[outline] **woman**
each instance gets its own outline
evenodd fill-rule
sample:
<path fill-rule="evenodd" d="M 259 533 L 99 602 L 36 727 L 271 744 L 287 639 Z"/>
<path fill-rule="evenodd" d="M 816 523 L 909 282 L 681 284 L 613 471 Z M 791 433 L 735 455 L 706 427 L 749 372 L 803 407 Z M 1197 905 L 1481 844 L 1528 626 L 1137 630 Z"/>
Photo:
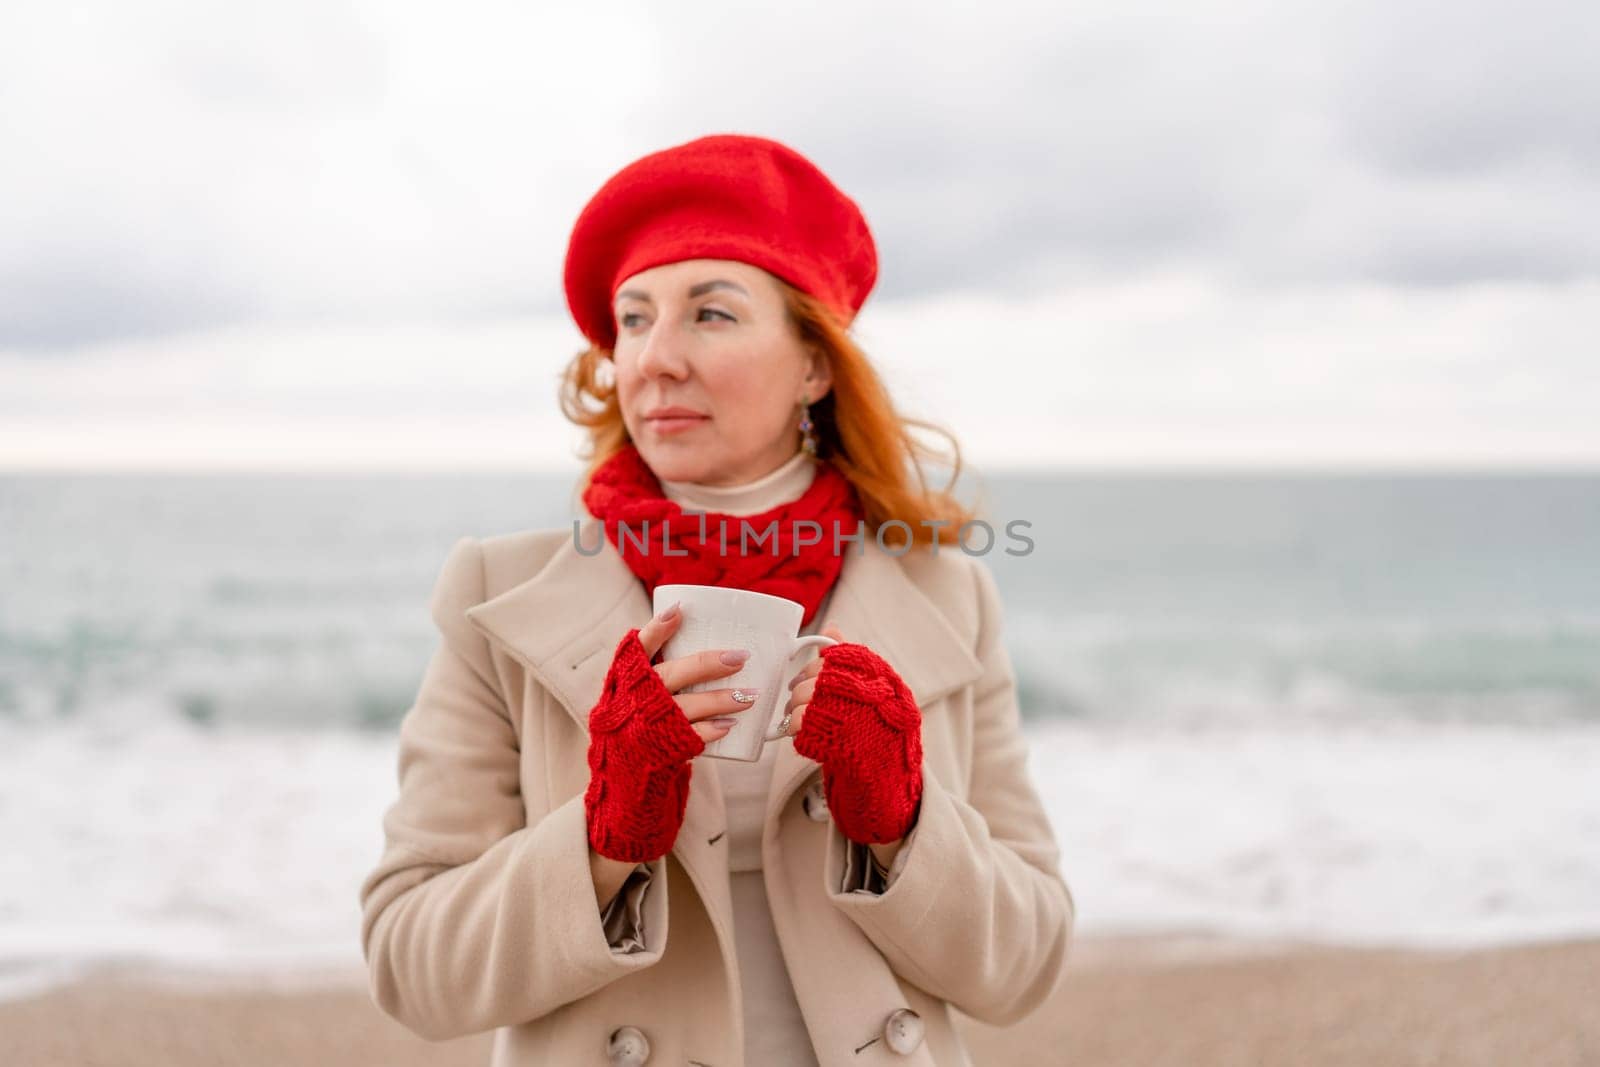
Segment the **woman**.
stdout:
<path fill-rule="evenodd" d="M 846 329 L 876 280 L 875 244 L 857 206 L 801 155 L 767 138 L 716 134 L 649 155 L 615 174 L 586 205 L 574 228 L 564 269 L 568 306 L 591 345 L 567 368 L 562 407 L 592 438 L 581 522 L 567 528 L 460 539 L 446 558 L 430 607 L 443 636 L 400 731 L 399 797 L 384 815 L 385 851 L 361 888 L 363 946 L 375 1001 L 387 1013 L 430 1040 L 495 1029 L 494 1064 L 969 1064 L 949 1009 L 1001 1026 L 1044 1003 L 1064 968 L 1076 913 L 1050 827 L 1030 781 L 996 586 L 985 564 L 936 534 L 971 517 L 951 496 L 924 488 L 917 460 L 924 454 Z M 698 757 L 752 699 L 739 689 L 681 690 L 736 673 L 740 659 L 712 653 L 655 662 L 682 613 L 652 615 L 651 592 L 665 582 L 724 585 L 783 595 L 804 605 L 802 631 L 836 638 L 789 682 L 778 738 L 752 763 Z M 764 530 L 778 519 L 776 545 L 738 552 L 740 523 Z M 670 541 L 641 545 L 639 534 L 663 521 Z M 810 544 L 807 521 L 830 534 Z"/>

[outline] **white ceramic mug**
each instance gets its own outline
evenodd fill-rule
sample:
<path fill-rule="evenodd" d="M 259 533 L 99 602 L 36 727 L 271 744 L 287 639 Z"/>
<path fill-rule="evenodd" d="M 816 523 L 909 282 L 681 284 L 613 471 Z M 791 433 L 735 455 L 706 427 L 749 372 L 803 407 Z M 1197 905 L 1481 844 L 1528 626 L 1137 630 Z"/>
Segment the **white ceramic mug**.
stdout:
<path fill-rule="evenodd" d="M 742 711 L 729 709 L 735 724 L 724 737 L 707 743 L 703 756 L 753 762 L 759 759 L 762 745 L 788 735 L 773 732 L 775 712 L 788 702 L 788 683 L 794 675 L 786 669 L 796 655 L 809 648 L 836 644 L 835 639 L 821 635 L 798 636 L 805 606 L 786 598 L 740 589 L 690 584 L 668 584 L 655 587 L 652 606 L 658 614 L 679 600 L 683 617 L 661 651 L 661 660 L 679 658 L 709 649 L 746 649 L 752 654 L 735 674 L 683 687 L 680 693 L 730 688 L 752 688 L 758 691 L 757 700 Z"/>

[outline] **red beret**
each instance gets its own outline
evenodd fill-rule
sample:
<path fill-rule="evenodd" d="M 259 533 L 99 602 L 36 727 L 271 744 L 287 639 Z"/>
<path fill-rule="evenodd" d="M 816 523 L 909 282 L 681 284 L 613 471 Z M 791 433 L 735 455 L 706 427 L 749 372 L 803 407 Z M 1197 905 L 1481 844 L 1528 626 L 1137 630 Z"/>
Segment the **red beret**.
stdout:
<path fill-rule="evenodd" d="M 644 156 L 612 176 L 583 208 L 573 228 L 563 268 L 568 307 L 584 336 L 599 347 L 612 349 L 617 335 L 612 300 L 619 283 L 638 272 L 662 264 L 697 258 L 732 259 L 760 267 L 829 305 L 848 326 L 873 287 L 878 269 L 875 243 L 861 210 L 806 158 L 777 141 L 749 135 L 720 134 L 703 137 Z"/>

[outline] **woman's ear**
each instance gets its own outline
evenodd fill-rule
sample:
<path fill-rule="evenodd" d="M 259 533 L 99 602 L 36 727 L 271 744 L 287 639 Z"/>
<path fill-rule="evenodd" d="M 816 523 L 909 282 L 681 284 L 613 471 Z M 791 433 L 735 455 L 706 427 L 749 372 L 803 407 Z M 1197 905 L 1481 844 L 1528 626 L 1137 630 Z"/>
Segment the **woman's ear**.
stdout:
<path fill-rule="evenodd" d="M 813 352 L 808 357 L 807 371 L 803 386 L 810 403 L 817 403 L 831 390 L 832 376 L 828 360 L 820 354 Z"/>

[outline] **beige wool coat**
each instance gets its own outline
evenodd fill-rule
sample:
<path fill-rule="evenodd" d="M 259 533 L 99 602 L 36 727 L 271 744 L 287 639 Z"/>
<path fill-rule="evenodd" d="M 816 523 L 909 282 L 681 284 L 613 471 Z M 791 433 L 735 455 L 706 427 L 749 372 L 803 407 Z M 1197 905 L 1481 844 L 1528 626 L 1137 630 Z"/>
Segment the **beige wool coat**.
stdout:
<path fill-rule="evenodd" d="M 608 945 L 590 874 L 585 816 L 587 719 L 620 636 L 651 618 L 651 599 L 591 517 L 577 526 L 459 539 L 444 561 L 430 603 L 441 637 L 399 733 L 398 796 L 384 814 L 381 858 L 360 885 L 361 935 L 372 997 L 382 1010 L 424 1038 L 439 1040 L 494 1029 L 493 1067 L 635 1063 L 743 1066 L 742 1008 L 729 880 L 725 810 L 715 774 L 693 774 L 685 818 L 671 853 L 651 863 L 652 885 L 644 900 L 645 950 L 624 954 Z M 821 1067 L 954 1067 L 971 1063 L 952 1024 L 951 1009 L 996 1026 L 1014 1022 L 1045 1002 L 1063 974 L 1076 916 L 1055 839 L 1029 774 L 1012 667 L 1002 639 L 1002 606 L 987 563 L 948 546 L 896 554 L 877 547 L 869 533 L 862 546 L 849 545 L 822 622 L 876 651 L 904 677 L 922 712 L 924 798 L 899 874 L 881 895 L 844 891 L 846 838 L 804 798 L 819 795 L 820 765 L 794 752 L 792 738 L 780 739 L 762 833 L 763 874 L 775 929 Z"/>

